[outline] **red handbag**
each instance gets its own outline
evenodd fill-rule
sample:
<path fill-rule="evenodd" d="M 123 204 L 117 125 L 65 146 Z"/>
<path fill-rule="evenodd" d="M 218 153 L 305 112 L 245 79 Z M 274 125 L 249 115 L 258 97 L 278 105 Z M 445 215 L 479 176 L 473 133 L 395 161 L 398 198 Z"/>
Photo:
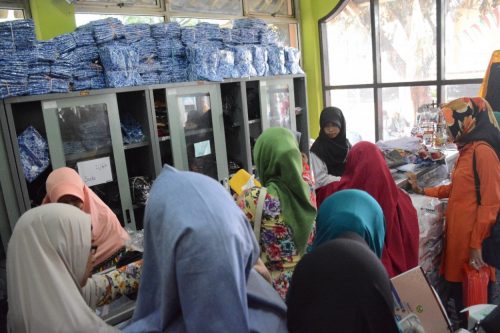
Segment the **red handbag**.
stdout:
<path fill-rule="evenodd" d="M 467 307 L 478 304 L 488 304 L 488 284 L 490 276 L 490 271 L 489 267 L 485 266 L 479 270 L 473 268 L 467 264 L 464 264 L 464 270 L 463 293 L 463 302 L 465 307 Z"/>

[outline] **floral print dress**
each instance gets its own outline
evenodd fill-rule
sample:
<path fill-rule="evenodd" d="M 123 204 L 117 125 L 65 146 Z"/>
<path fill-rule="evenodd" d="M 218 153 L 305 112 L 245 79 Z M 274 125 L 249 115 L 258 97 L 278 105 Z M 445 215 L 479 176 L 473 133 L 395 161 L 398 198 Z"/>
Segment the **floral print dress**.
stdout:
<path fill-rule="evenodd" d="M 301 257 L 298 252 L 292 237 L 293 233 L 290 227 L 284 222 L 281 210 L 279 198 L 267 193 L 264 202 L 261 223 L 260 240 L 261 254 L 261 258 L 270 272 L 272 277 L 274 287 L 283 299 L 286 297 L 293 271 Z M 255 187 L 245 191 L 238 197 L 237 202 L 246 215 L 253 227 L 256 213 L 257 202 L 262 188 Z M 308 240 L 308 246 L 312 245 L 315 229 L 313 228 Z"/>

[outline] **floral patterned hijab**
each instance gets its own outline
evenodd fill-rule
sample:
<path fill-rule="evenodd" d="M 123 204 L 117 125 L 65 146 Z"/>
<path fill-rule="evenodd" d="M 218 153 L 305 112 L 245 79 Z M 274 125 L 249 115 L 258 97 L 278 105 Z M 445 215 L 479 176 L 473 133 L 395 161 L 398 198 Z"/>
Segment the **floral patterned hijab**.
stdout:
<path fill-rule="evenodd" d="M 455 143 L 459 146 L 463 146 L 468 143 L 475 141 L 484 141 L 493 147 L 500 159 L 500 128 L 496 120 L 492 110 L 488 102 L 481 97 L 470 98 L 464 97 L 452 101 L 444 105 L 442 109 L 447 125 Z"/>

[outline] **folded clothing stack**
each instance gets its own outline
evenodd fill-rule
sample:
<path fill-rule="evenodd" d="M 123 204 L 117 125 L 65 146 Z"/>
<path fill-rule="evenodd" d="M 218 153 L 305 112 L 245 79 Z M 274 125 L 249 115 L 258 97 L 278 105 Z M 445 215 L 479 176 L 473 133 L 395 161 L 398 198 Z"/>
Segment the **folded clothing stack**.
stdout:
<path fill-rule="evenodd" d="M 232 39 L 234 43 L 243 44 L 257 44 L 261 42 L 261 37 L 262 33 L 268 30 L 267 24 L 263 20 L 259 19 L 249 19 L 239 19 L 235 20 L 233 24 Z"/>
<path fill-rule="evenodd" d="M 151 38 L 151 32 L 150 25 L 146 24 L 142 24 L 138 23 L 140 24 L 133 24 L 125 25 L 125 38 L 128 42 L 130 44 L 141 41 L 145 38 Z"/>
<path fill-rule="evenodd" d="M 268 46 L 268 55 L 269 73 L 272 75 L 282 75 L 287 74 L 287 70 L 285 64 L 285 55 L 284 48 L 275 46 Z"/>
<path fill-rule="evenodd" d="M 235 56 L 233 51 L 229 49 L 220 49 L 219 52 L 218 76 L 222 78 L 238 78 L 238 74 L 234 69 Z"/>
<path fill-rule="evenodd" d="M 28 69 L 28 62 L 23 59 L 17 57 L 17 53 L 9 56 L 4 56 L 0 58 L 0 98 L 4 98 L 10 96 L 17 96 L 25 94 L 27 91 Z"/>
<path fill-rule="evenodd" d="M 123 87 L 128 86 L 141 85 L 142 81 L 138 71 L 139 59 L 138 55 L 132 48 L 114 44 L 107 44 L 99 47 L 99 53 L 101 61 L 105 71 L 106 81 L 108 87 Z"/>
<path fill-rule="evenodd" d="M 49 157 L 48 143 L 42 136 L 33 126 L 28 126 L 17 138 L 18 144 L 19 146 L 20 158 L 26 180 L 31 183 L 34 180 L 48 167 L 50 162 Z"/>
<path fill-rule="evenodd" d="M 219 65 L 219 48 L 211 42 L 205 42 L 192 45 L 187 47 L 187 52 L 189 64 L 188 73 L 188 78 L 191 80 L 196 80 L 220 81 L 223 79 L 219 75 L 218 69 Z"/>
<path fill-rule="evenodd" d="M 301 54 L 299 50 L 294 48 L 288 47 L 287 46 L 284 50 L 285 54 L 285 66 L 287 70 L 287 73 L 292 74 L 302 74 L 304 73 L 300 66 L 300 58 Z"/>
<path fill-rule="evenodd" d="M 237 77 L 250 77 L 257 76 L 257 73 L 253 63 L 252 46 L 243 45 L 239 45 L 232 48 L 235 53 L 235 70 Z"/>
<path fill-rule="evenodd" d="M 256 75 L 259 76 L 265 76 L 267 75 L 269 71 L 268 58 L 268 52 L 266 47 L 265 46 L 257 45 L 251 45 L 250 47 L 252 52 L 253 64 L 254 69 L 255 67 Z"/>
<path fill-rule="evenodd" d="M 179 23 L 175 22 L 171 22 L 167 23 L 162 23 L 151 25 L 151 36 L 155 39 L 180 39 L 181 37 L 181 28 Z"/>
<path fill-rule="evenodd" d="M 277 45 L 279 41 L 279 35 L 277 31 L 277 29 L 271 28 L 268 27 L 260 32 L 260 44 L 265 45 Z"/>
<path fill-rule="evenodd" d="M 38 74 L 36 75 L 30 75 L 28 82 L 28 93 L 31 95 L 43 94 L 54 93 L 63 93 L 69 91 L 69 80 L 67 79 L 53 77 L 49 75 Z"/>
<path fill-rule="evenodd" d="M 95 45 L 95 42 L 93 34 L 93 28 L 91 24 L 87 24 L 77 28 L 72 34 L 78 47 L 90 45 Z"/>
<path fill-rule="evenodd" d="M 142 142 L 147 138 L 144 134 L 141 126 L 137 120 L 133 118 L 130 114 L 127 113 L 119 117 L 122 119 L 120 120 L 123 139 L 124 144 L 129 144 Z"/>
<path fill-rule="evenodd" d="M 81 139 L 81 141 L 86 150 L 95 150 L 106 147 L 111 145 L 111 139 L 108 125 L 107 121 L 102 121 L 102 119 L 94 119 L 85 121 L 79 124 L 79 136 Z"/>
<path fill-rule="evenodd" d="M 7 54 L 11 54 L 21 50 L 32 49 L 36 40 L 35 32 L 34 28 L 34 24 L 32 20 L 17 20 L 13 21 L 4 22 L 0 23 L 0 52 L 2 55 Z"/>
<path fill-rule="evenodd" d="M 113 40 L 117 40 L 125 38 L 126 33 L 125 26 L 121 22 L 121 21 L 115 18 L 108 18 L 104 19 L 98 20 L 90 22 L 93 30 L 93 34 L 96 44 L 99 45 L 109 42 Z"/>

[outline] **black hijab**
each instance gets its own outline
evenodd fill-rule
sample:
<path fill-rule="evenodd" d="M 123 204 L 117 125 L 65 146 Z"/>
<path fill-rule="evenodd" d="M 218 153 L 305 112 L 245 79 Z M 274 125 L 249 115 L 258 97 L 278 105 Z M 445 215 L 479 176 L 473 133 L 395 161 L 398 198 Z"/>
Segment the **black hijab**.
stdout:
<path fill-rule="evenodd" d="M 308 332 L 323 333 L 337 332 L 348 333 L 399 333 L 394 316 L 394 309 L 390 281 L 385 268 L 375 254 L 371 251 L 362 238 L 355 234 L 349 233 L 321 245 L 311 253 L 305 255 L 295 268 L 287 300 L 288 305 L 287 322 L 290 333 L 304 333 Z"/>
<path fill-rule="evenodd" d="M 322 112 L 320 116 L 320 125 L 321 129 L 318 137 L 312 146 L 311 151 L 321 159 L 326 164 L 329 174 L 336 176 L 341 176 L 344 172 L 346 156 L 351 146 L 346 136 L 346 126 L 345 119 L 341 110 L 336 107 L 327 107 Z M 331 139 L 325 134 L 324 129 L 328 123 L 332 123 L 341 129 L 339 133 L 334 139 Z"/>

